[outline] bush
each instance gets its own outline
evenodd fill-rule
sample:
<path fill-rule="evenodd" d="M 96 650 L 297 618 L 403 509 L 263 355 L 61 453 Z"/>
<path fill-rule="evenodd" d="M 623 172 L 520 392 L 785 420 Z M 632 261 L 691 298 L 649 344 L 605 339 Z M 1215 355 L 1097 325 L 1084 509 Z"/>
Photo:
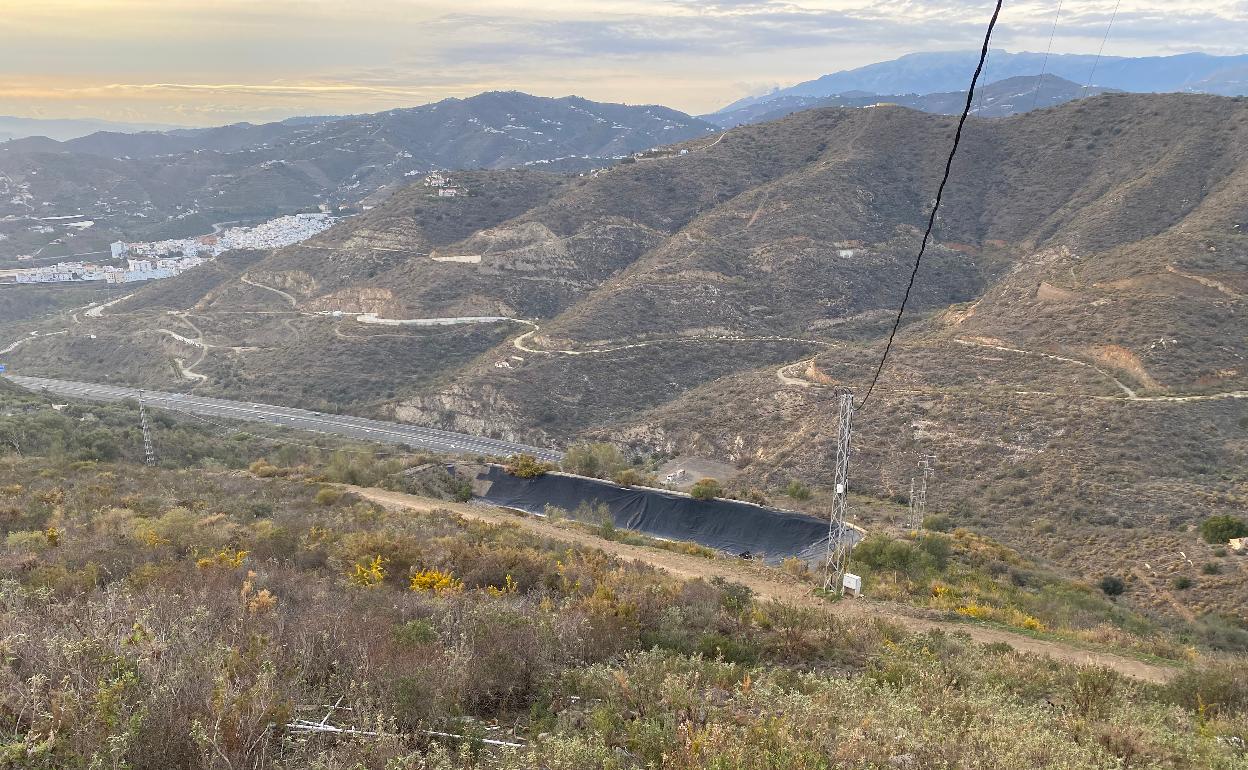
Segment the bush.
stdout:
<path fill-rule="evenodd" d="M 617 447 L 609 443 L 577 444 L 569 448 L 565 456 L 562 466 L 565 471 L 581 475 L 602 478 L 609 478 L 628 467 L 628 463 Z"/>
<path fill-rule="evenodd" d="M 1214 562 L 1206 562 L 1201 567 L 1202 574 L 1209 575 L 1216 575 L 1221 573 L 1221 569 L 1220 565 Z"/>
<path fill-rule="evenodd" d="M 1179 590 L 1184 590 L 1190 588 L 1193 584 L 1192 579 L 1186 576 L 1176 576 L 1171 582 L 1172 587 Z"/>
<path fill-rule="evenodd" d="M 534 478 L 542 476 L 554 468 L 551 464 L 539 460 L 531 454 L 522 454 L 513 455 L 507 462 L 506 467 L 507 472 L 520 478 Z"/>
<path fill-rule="evenodd" d="M 338 489 L 330 486 L 320 487 L 315 496 L 315 500 L 318 505 L 329 507 L 339 502 L 344 494 Z"/>
<path fill-rule="evenodd" d="M 931 531 L 940 532 L 947 532 L 953 529 L 953 524 L 950 518 L 944 514 L 931 514 L 923 518 L 922 525 L 923 528 Z"/>
<path fill-rule="evenodd" d="M 1228 515 L 1211 516 L 1202 523 L 1200 529 L 1201 536 L 1209 543 L 1216 545 L 1224 545 L 1231 539 L 1248 536 L 1248 524 L 1241 519 Z"/>
<path fill-rule="evenodd" d="M 1107 575 L 1100 580 L 1098 585 L 1101 591 L 1108 596 L 1115 597 L 1124 593 L 1126 588 L 1124 581 L 1117 576 Z"/>
<path fill-rule="evenodd" d="M 720 483 L 716 480 L 712 478 L 704 478 L 695 483 L 690 490 L 690 494 L 694 499 L 701 500 L 710 500 L 714 498 L 719 497 L 723 494 L 723 489 Z"/>
<path fill-rule="evenodd" d="M 851 553 L 851 559 L 853 563 L 861 564 L 873 570 L 893 572 L 901 576 L 916 578 L 929 570 L 937 567 L 938 559 L 923 546 L 927 543 L 918 545 L 904 540 L 895 540 L 883 534 L 875 534 L 869 536 L 855 547 Z M 940 546 L 932 544 L 932 548 L 939 550 Z"/>
<path fill-rule="evenodd" d="M 798 500 L 808 500 L 812 495 L 810 488 L 802 484 L 796 480 L 790 480 L 785 489 L 785 494 L 789 497 Z"/>
<path fill-rule="evenodd" d="M 632 468 L 626 468 L 617 472 L 613 475 L 612 480 L 616 485 L 628 487 L 647 484 L 650 480 L 647 476 Z"/>

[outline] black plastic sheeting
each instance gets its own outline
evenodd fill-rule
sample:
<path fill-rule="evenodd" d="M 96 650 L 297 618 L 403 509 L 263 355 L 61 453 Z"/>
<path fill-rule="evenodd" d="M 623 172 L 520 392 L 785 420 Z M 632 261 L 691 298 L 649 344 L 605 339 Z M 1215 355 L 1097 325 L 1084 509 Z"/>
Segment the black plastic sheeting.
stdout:
<path fill-rule="evenodd" d="M 507 473 L 501 466 L 464 466 L 455 470 L 471 479 L 478 498 L 495 505 L 541 515 L 548 504 L 571 512 L 583 504 L 606 503 L 617 527 L 664 539 L 690 541 L 734 555 L 748 555 L 773 565 L 792 555 L 815 564 L 824 557 L 828 536 L 828 521 L 805 515 L 738 501 L 718 499 L 701 501 L 679 493 L 648 488 L 622 487 L 606 481 L 561 473 L 550 473 L 534 478 L 520 478 Z M 861 538 L 860 531 L 847 526 L 838 536 L 849 539 L 851 545 Z"/>

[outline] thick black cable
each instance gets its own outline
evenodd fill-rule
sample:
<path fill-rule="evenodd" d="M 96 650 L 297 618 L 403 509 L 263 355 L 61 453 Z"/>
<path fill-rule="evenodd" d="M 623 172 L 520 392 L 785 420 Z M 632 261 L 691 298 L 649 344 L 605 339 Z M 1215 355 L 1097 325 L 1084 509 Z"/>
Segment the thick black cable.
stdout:
<path fill-rule="evenodd" d="M 1050 56 L 1051 50 L 1063 3 L 1063 0 L 1059 0 L 1054 19 L 1040 74 L 1036 86 L 1033 96 L 1033 102 L 1031 108 L 1034 111 L 1038 103 L 1038 98 L 1044 76 L 1047 72 L 1047 63 Z"/>
<path fill-rule="evenodd" d="M 904 314 L 905 309 L 913 288 L 920 265 L 932 233 L 944 191 L 950 176 L 951 169 L 974 98 L 976 84 L 982 72 L 988 54 L 991 36 L 1003 5 L 1003 0 L 997 0 L 984 40 L 979 61 L 967 93 L 966 103 L 960 117 L 951 148 L 918 254 L 915 261 L 900 307 L 885 348 L 867 391 L 856 410 L 862 410 L 870 397 L 885 364 Z"/>

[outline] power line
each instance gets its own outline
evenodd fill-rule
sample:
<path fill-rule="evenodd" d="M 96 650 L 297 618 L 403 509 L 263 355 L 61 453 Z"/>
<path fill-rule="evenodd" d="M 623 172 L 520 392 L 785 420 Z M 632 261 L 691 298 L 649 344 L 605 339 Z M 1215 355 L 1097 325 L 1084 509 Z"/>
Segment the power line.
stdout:
<path fill-rule="evenodd" d="M 1086 83 L 1081 94 L 1081 98 L 1085 97 L 1092 83 L 1093 78 L 1103 52 L 1121 3 L 1121 0 L 1117 0 L 1113 11 L 1110 18 L 1104 35 Z"/>
<path fill-rule="evenodd" d="M 1038 98 L 1044 75 L 1047 73 L 1047 62 L 1050 55 L 1052 46 L 1062 7 L 1064 0 L 1059 0 L 1053 23 L 1040 74 L 1037 80 L 1036 88 L 1034 92 L 1031 110 L 1035 109 L 1038 103 Z"/>
<path fill-rule="evenodd" d="M 966 103 L 960 117 L 951 148 L 919 251 L 914 264 L 900 307 L 885 348 L 867 391 L 857 409 L 864 409 L 885 364 L 896 334 L 898 330 L 924 254 L 932 232 L 945 188 L 950 176 L 952 164 L 960 142 L 963 130 L 973 103 L 976 84 L 982 72 L 988 55 L 991 36 L 1003 5 L 1003 0 L 997 0 L 994 11 L 989 23 L 981 51 L 979 61 L 967 93 Z"/>
<path fill-rule="evenodd" d="M 971 112 L 982 118 L 983 116 L 983 110 L 986 88 L 980 91 L 976 105 Z M 984 61 L 984 79 L 986 85 L 989 77 L 987 70 L 991 62 L 991 52 L 990 50 L 988 56 Z"/>

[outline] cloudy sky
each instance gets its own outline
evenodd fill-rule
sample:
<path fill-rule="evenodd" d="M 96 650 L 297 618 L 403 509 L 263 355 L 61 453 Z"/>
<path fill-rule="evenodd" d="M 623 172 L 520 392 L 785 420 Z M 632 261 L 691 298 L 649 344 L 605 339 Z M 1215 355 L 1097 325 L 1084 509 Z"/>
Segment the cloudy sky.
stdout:
<path fill-rule="evenodd" d="M 576 94 L 596 100 L 664 104 L 694 113 L 710 111 L 745 95 L 919 50 L 962 50 L 977 47 L 993 3 L 986 0 L 381 0 L 0 0 L 0 116 L 73 117 L 200 125 L 311 114 L 363 113 L 496 89 L 516 89 L 549 96 Z M 1248 52 L 1248 0 L 1122 0 L 1104 54 L 1146 55 L 1196 51 L 1224 54 Z M 1007 0 L 993 46 L 1013 51 L 1046 49 L 1059 0 Z M 1117 0 L 1063 0 L 1053 51 L 1095 54 Z"/>

